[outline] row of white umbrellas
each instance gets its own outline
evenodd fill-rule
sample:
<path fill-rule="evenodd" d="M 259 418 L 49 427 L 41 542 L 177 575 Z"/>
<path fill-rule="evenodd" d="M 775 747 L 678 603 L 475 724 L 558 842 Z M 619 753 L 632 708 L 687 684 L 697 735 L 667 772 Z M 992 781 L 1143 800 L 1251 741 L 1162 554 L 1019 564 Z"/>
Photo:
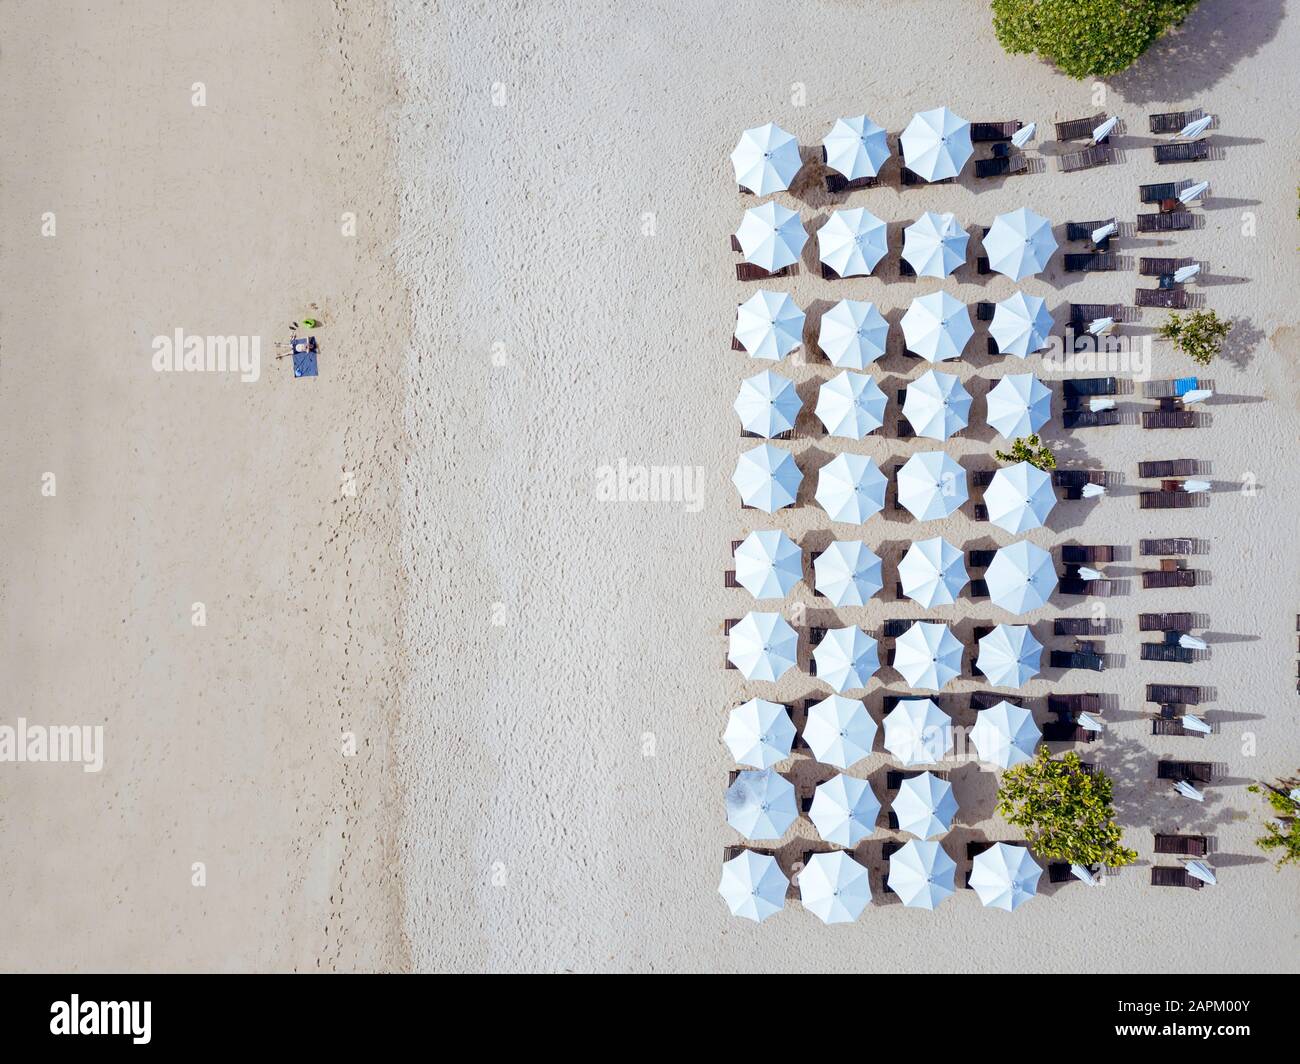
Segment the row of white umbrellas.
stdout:
<path fill-rule="evenodd" d="M 802 736 L 818 761 L 844 770 L 870 755 L 879 729 L 861 701 L 834 694 L 809 706 Z M 884 719 L 884 748 L 906 766 L 939 763 L 953 749 L 954 735 L 951 718 L 930 698 L 919 697 L 900 700 Z M 795 729 L 783 704 L 755 697 L 732 710 L 723 737 L 737 763 L 765 770 L 790 757 Z M 981 759 L 1004 769 L 1031 759 L 1042 735 L 1028 710 L 1004 700 L 980 711 L 968 737 Z"/>
<path fill-rule="evenodd" d="M 913 454 L 896 474 L 898 503 L 920 521 L 950 517 L 969 497 L 965 469 L 944 451 L 929 451 Z M 861 524 L 884 508 L 887 479 L 873 459 L 859 454 L 841 453 L 819 469 L 815 500 L 834 521 Z M 1026 461 L 997 470 L 983 497 L 990 521 L 1009 532 L 1021 533 L 1044 525 L 1057 500 L 1050 475 Z M 791 453 L 766 442 L 740 454 L 732 480 L 744 504 L 771 513 L 795 503 L 804 476 Z"/>
<path fill-rule="evenodd" d="M 814 854 L 797 875 L 801 903 L 827 924 L 856 921 L 871 900 L 868 870 L 845 851 Z M 890 856 L 887 884 L 905 906 L 932 910 L 955 892 L 956 865 L 938 843 L 914 838 Z M 790 883 L 773 856 L 746 850 L 724 864 L 718 889 L 733 914 L 760 922 L 782 909 Z M 974 857 L 969 883 L 985 907 L 1013 911 L 1035 894 L 1042 871 L 1025 846 L 997 842 Z"/>
<path fill-rule="evenodd" d="M 749 679 L 774 682 L 797 664 L 797 632 L 778 612 L 749 611 L 729 632 L 728 660 Z M 945 623 L 916 621 L 895 642 L 893 666 L 913 688 L 940 689 L 961 675 L 963 647 Z M 1049 555 L 1043 567 L 1035 572 L 1017 548 L 1027 546 L 1040 553 L 1042 549 L 1023 542 L 1002 549 L 989 571 L 990 599 L 1017 616 L 1044 605 L 1057 583 Z M 1026 625 L 1000 625 L 981 638 L 976 667 L 998 686 L 1019 687 L 1037 674 L 1043 648 Z M 832 629 L 814 651 L 817 674 L 837 691 L 864 687 L 880 666 L 876 641 L 856 627 Z"/>
<path fill-rule="evenodd" d="M 990 269 L 1019 281 L 1043 271 L 1058 247 L 1049 221 L 1031 210 L 1021 208 L 998 215 L 982 241 Z M 864 208 L 842 208 L 832 212 L 817 233 L 819 260 L 842 277 L 869 275 L 888 253 L 887 223 Z M 797 263 L 808 236 L 798 213 L 773 201 L 746 210 L 735 234 L 745 261 L 772 272 Z M 928 212 L 905 229 L 902 256 L 920 276 L 946 277 L 966 261 L 968 235 L 952 215 Z"/>
<path fill-rule="evenodd" d="M 904 163 L 925 180 L 932 181 L 958 176 L 973 154 L 969 122 L 945 107 L 915 113 L 899 138 Z M 777 125 L 770 123 L 744 131 L 731 155 L 737 183 L 755 194 L 766 195 L 788 189 L 803 165 L 796 137 Z M 876 176 L 891 154 L 885 130 L 865 115 L 839 118 L 822 142 L 826 165 L 851 181 Z M 1195 139 L 1206 133 L 1214 119 L 1210 115 L 1185 124 L 1171 139 Z M 1028 123 L 1010 138 L 1015 147 L 1024 148 L 1036 133 L 1036 124 Z M 1096 142 L 1112 134 L 1118 124 L 1117 117 L 1108 117 L 1091 131 Z"/>
<path fill-rule="evenodd" d="M 968 307 L 947 292 L 939 291 L 914 298 L 900 320 L 907 349 L 931 363 L 959 358 L 975 332 Z M 890 324 L 872 302 L 844 299 L 829 308 L 820 321 L 817 344 L 836 368 L 860 370 L 885 355 Z M 779 362 L 802 344 L 806 315 L 788 293 L 760 289 L 738 307 L 734 336 L 751 357 Z M 1001 354 L 1025 358 L 1049 345 L 1053 321 L 1044 298 L 1017 292 L 995 304 L 989 331 Z"/>
<path fill-rule="evenodd" d="M 905 165 L 926 180 L 933 181 L 957 176 L 973 154 L 969 122 L 944 107 L 914 114 L 899 139 Z M 744 131 L 731 156 L 737 184 L 757 194 L 765 195 L 787 189 L 803 165 L 796 137 L 774 124 L 770 123 Z M 890 155 L 886 131 L 865 115 L 838 119 L 822 143 L 827 166 L 851 180 L 876 176 Z"/>
<path fill-rule="evenodd" d="M 859 440 L 883 427 L 887 397 L 870 375 L 846 370 L 820 386 L 814 412 L 830 436 Z M 931 369 L 906 387 L 902 411 L 917 436 L 943 441 L 969 425 L 972 398 L 959 377 Z M 793 430 L 802 402 L 792 381 L 773 372 L 764 371 L 743 380 L 733 407 L 745 431 L 769 439 Z M 986 422 L 1007 439 L 1034 434 L 1051 419 L 1051 391 L 1031 373 L 1004 376 L 987 394 Z"/>

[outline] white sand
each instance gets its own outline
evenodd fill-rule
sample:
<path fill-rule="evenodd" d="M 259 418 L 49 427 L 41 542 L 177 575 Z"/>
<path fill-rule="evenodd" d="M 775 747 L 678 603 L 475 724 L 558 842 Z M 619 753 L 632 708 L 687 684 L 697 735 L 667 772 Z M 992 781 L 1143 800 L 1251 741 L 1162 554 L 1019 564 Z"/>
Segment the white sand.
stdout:
<path fill-rule="evenodd" d="M 714 890 L 725 844 L 726 710 L 750 692 L 800 698 L 818 685 L 793 678 L 763 690 L 722 669 L 721 621 L 749 608 L 746 594 L 722 589 L 728 542 L 750 527 L 825 528 L 813 507 L 749 522 L 727 481 L 741 444 L 730 406 L 739 379 L 763 367 L 727 349 L 739 286 L 726 243 L 742 212 L 727 157 L 740 129 L 774 119 L 814 146 L 837 115 L 867 112 L 897 132 L 914 110 L 946 103 L 971 119 L 1074 117 L 1098 111 L 1087 86 L 996 48 L 983 3 L 598 4 L 267 4 L 247 0 L 206 12 L 168 3 L 104 15 L 75 4 L 8 4 L 0 112 L 4 313 L 0 339 L 5 714 L 37 721 L 106 725 L 106 768 L 0 765 L 0 902 L 12 919 L 0 963 L 15 969 L 924 970 L 1295 970 L 1295 871 L 1276 875 L 1251 846 L 1260 809 L 1243 784 L 1297 768 L 1294 619 L 1300 604 L 1292 544 L 1300 503 L 1288 462 L 1300 428 L 1291 101 L 1300 18 L 1279 2 L 1205 2 L 1183 32 L 1112 83 L 1106 107 L 1127 120 L 1122 161 L 1106 170 L 850 196 L 892 222 L 949 209 L 971 228 L 1022 202 L 1054 219 L 1134 216 L 1140 181 L 1203 176 L 1214 183 L 1203 228 L 1159 243 L 1210 262 L 1207 302 L 1242 323 L 1233 357 L 1214 366 L 1213 426 L 1183 435 L 1124 428 L 1048 436 L 1067 464 L 1115 470 L 1128 484 L 1100 504 L 1064 504 L 1034 540 L 1131 544 L 1143 535 L 1191 534 L 1212 540 L 1205 590 L 1133 593 L 1112 601 L 1126 664 L 1097 680 L 1123 707 L 1090 755 L 1115 776 L 1119 812 L 1146 864 L 1152 827 L 1205 830 L 1217 838 L 1217 890 L 1153 891 L 1141 866 L 1092 892 L 1074 884 L 1010 914 L 983 911 L 965 891 L 934 914 L 874 905 L 855 926 L 827 929 L 796 905 L 760 927 L 731 918 Z M 264 337 L 263 377 L 256 385 L 149 370 L 149 339 L 175 329 Z M 1211 461 L 1216 484 L 1259 473 L 1255 498 L 1223 492 L 1195 515 L 1139 513 L 1133 493 L 1138 459 L 1187 456 Z M 1209 612 L 1215 640 L 1209 664 L 1158 668 L 1138 662 L 1137 611 L 1178 608 Z M 704 506 L 599 502 L 595 470 L 619 462 L 704 469 Z M 1220 116 L 1222 158 L 1195 168 L 1152 165 L 1144 115 L 1199 103 Z M 1215 685 L 1212 739 L 1151 739 L 1140 688 L 1155 679 Z M 314 301 L 324 321 L 320 380 L 293 382 L 268 347 Z M 807 268 L 789 287 L 803 306 L 856 294 L 895 312 L 936 281 L 823 283 Z M 990 819 L 994 775 L 972 764 L 954 771 L 963 814 L 950 843 L 1014 833 Z M 1225 764 L 1203 807 L 1174 803 L 1153 779 L 1158 754 Z M 1131 300 L 1134 272 L 1102 278 L 1049 275 L 1024 285 L 1050 302 Z M 981 355 L 943 368 L 983 379 L 1023 367 Z M 779 197 L 815 228 L 831 205 L 799 191 Z M 871 627 L 910 608 L 881 600 L 842 619 Z M 874 519 L 868 541 L 902 543 L 923 527 Z M 964 544 L 988 532 L 957 519 L 922 526 Z M 1012 291 L 997 279 L 947 287 L 969 302 Z M 848 447 L 883 458 L 916 448 L 884 438 Z M 787 363 L 808 396 L 830 366 Z M 809 472 L 834 449 L 806 438 L 794 446 Z M 1188 373 L 1185 361 L 1157 345 L 1156 377 Z M 879 369 L 889 379 L 920 371 L 896 355 Z M 207 83 L 208 107 L 190 106 L 192 82 Z M 38 236 L 47 210 L 58 213 L 58 237 Z M 190 886 L 192 862 L 206 862 L 208 886 Z M 345 731 L 358 734 L 358 756 L 339 755 Z M 41 474 L 53 470 L 59 495 L 40 496 Z M 345 211 L 358 215 L 357 237 L 339 235 Z M 207 604 L 207 627 L 190 626 L 193 602 Z M 880 755 L 853 770 L 880 779 Z M 984 436 L 952 449 L 988 454 Z M 1126 238 L 1123 255 L 1158 246 Z"/>

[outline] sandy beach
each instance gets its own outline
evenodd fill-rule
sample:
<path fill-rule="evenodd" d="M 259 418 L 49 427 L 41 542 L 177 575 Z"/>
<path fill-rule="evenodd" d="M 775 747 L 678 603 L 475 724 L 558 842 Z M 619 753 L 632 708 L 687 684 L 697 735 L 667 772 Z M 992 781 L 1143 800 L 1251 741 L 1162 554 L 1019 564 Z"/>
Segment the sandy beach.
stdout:
<path fill-rule="evenodd" d="M 1296 682 L 1300 489 L 1287 472 L 1300 432 L 1294 134 L 1290 108 L 1300 17 L 1277 0 L 1205 0 L 1181 30 L 1100 88 L 998 48 L 985 4 L 905 1 L 603 6 L 587 3 L 244 3 L 203 11 L 157 2 L 99 15 L 93 5 L 10 3 L 4 32 L 0 364 L 5 706 L 2 722 L 103 725 L 104 767 L 0 764 L 0 900 L 17 916 L 0 945 L 3 969 L 314 971 L 1296 971 L 1299 905 L 1294 868 L 1277 873 L 1253 845 L 1263 810 L 1244 787 L 1300 768 Z M 727 157 L 743 129 L 772 120 L 795 134 L 809 157 L 837 117 L 865 112 L 896 134 L 915 111 L 946 104 L 969 120 L 1036 119 L 1035 174 L 828 196 L 812 167 L 778 200 L 815 231 L 838 206 L 864 206 L 890 223 L 891 263 L 877 278 L 824 282 L 811 239 L 798 275 L 777 284 L 815 319 L 838 298 L 873 299 L 895 326 L 913 296 L 942 288 L 968 304 L 1012 294 L 1006 276 L 900 280 L 895 266 L 902 226 L 925 210 L 952 211 L 969 231 L 1020 205 L 1053 219 L 1135 218 L 1140 182 L 1208 179 L 1200 229 L 1119 240 L 1119 255 L 1190 255 L 1208 264 L 1195 293 L 1236 324 L 1199 431 L 1045 429 L 1062 467 L 1112 471 L 1117 485 L 1101 500 L 1061 503 L 1031 541 L 1127 545 L 1106 648 L 1123 660 L 1103 674 L 1046 672 L 1023 693 L 1101 690 L 1117 705 L 1086 756 L 1114 778 L 1117 813 L 1140 860 L 1098 889 L 1052 885 L 1014 914 L 983 909 L 968 890 L 928 914 L 883 901 L 850 926 L 827 927 L 795 902 L 760 927 L 732 917 L 715 891 L 724 847 L 741 841 L 725 820 L 727 710 L 750 696 L 796 700 L 828 689 L 803 672 L 763 686 L 725 669 L 722 624 L 754 603 L 722 583 L 732 541 L 754 527 L 783 529 L 808 546 L 859 535 L 809 503 L 771 516 L 741 509 L 729 479 L 743 441 L 731 407 L 740 380 L 770 366 L 729 350 L 737 303 L 758 287 L 737 282 L 728 241 L 744 210 Z M 175 331 L 261 338 L 260 375 L 155 372 L 150 343 Z M 1183 456 L 1208 462 L 1212 504 L 1192 512 L 1140 512 L 1138 461 Z M 1153 830 L 1211 834 L 1219 886 L 1194 893 L 1150 887 Z M 1139 660 L 1138 612 L 1208 613 L 1209 661 L 1172 667 Z M 1205 164 L 1156 167 L 1145 115 L 1198 106 L 1219 117 Z M 1160 680 L 1214 687 L 1206 739 L 1152 736 L 1143 685 Z M 1016 838 L 993 813 L 997 777 L 988 764 L 951 765 L 961 812 L 945 846 L 956 857 L 972 838 Z M 1198 589 L 1141 590 L 1138 539 L 1179 534 L 1208 540 Z M 1112 166 L 1061 174 L 1050 123 L 1105 111 L 1123 119 Z M 1066 275 L 1058 262 L 1021 286 L 1063 317 L 1067 302 L 1132 302 L 1137 270 Z M 982 548 L 1012 540 L 964 514 L 922 525 L 882 513 L 859 531 L 891 558 L 922 534 Z M 807 477 L 841 450 L 888 462 L 936 446 L 888 434 L 855 442 L 803 434 L 789 445 Z M 1176 800 L 1154 774 L 1161 756 L 1215 761 L 1221 773 L 1202 806 Z M 977 397 L 1007 372 L 1041 372 L 1040 362 L 985 356 L 982 327 L 962 361 L 944 363 Z M 320 377 L 298 381 L 272 347 L 303 315 L 320 318 Z M 607 470 L 672 470 L 688 490 L 658 502 L 606 496 Z M 835 611 L 798 586 L 809 623 L 863 624 L 924 612 L 889 597 Z M 991 468 L 999 438 L 978 425 L 946 448 L 973 468 Z M 808 404 L 834 367 L 800 353 L 780 365 Z M 871 370 L 890 395 L 926 368 L 894 351 Z M 1197 371 L 1158 339 L 1150 347 L 1154 380 Z M 964 634 L 991 611 L 965 600 L 937 613 Z M 1052 648 L 1050 618 L 1088 612 L 1068 598 L 1028 618 Z M 787 863 L 817 838 L 803 819 L 776 846 Z M 881 833 L 858 848 L 879 893 Z M 1149 309 L 1122 328 L 1149 338 L 1165 315 Z M 852 768 L 882 791 L 885 754 Z M 809 781 L 826 770 L 799 758 L 782 767 Z M 876 720 L 887 688 L 875 679 L 865 699 Z M 1135 418 L 1143 383 L 1120 406 Z"/>

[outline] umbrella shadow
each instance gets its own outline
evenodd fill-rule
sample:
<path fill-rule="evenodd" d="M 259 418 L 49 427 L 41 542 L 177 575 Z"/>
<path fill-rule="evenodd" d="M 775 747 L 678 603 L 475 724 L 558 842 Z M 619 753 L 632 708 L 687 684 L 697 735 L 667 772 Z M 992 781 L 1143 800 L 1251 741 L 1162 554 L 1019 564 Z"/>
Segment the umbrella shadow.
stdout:
<path fill-rule="evenodd" d="M 1250 318 L 1242 317 L 1233 320 L 1233 325 L 1222 346 L 1219 356 L 1238 369 L 1245 369 L 1253 359 L 1256 349 L 1265 341 L 1264 333 L 1256 327 Z"/>
<path fill-rule="evenodd" d="M 1200 5 L 1191 12 L 1180 27 L 1156 41 L 1142 58 L 1126 71 L 1107 79 L 1126 101 L 1143 105 L 1158 101 L 1189 99 L 1211 89 L 1229 76 L 1240 62 L 1254 55 L 1277 35 L 1284 14 L 1284 0 L 1222 0 L 1214 5 Z M 1212 111 L 1211 101 L 1204 101 L 1205 110 Z"/>

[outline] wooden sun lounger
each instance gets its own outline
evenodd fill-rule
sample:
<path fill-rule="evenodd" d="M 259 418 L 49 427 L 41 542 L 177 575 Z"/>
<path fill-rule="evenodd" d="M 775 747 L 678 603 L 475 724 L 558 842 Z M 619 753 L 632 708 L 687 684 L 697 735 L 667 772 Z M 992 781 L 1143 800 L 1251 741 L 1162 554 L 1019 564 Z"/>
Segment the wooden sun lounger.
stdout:
<path fill-rule="evenodd" d="M 1195 412 L 1186 410 L 1174 410 L 1170 411 L 1144 411 L 1142 415 L 1142 425 L 1144 429 L 1192 429 L 1197 428 L 1199 423 Z"/>
<path fill-rule="evenodd" d="M 983 179 L 1018 174 L 1028 171 L 1028 161 L 1022 156 L 1018 155 L 1010 158 L 996 158 L 984 160 L 977 160 L 975 166 L 975 177 Z"/>
<path fill-rule="evenodd" d="M 1107 545 L 1062 545 L 1061 558 L 1064 563 L 1080 565 L 1090 565 L 1094 563 L 1106 563 L 1114 561 L 1115 547 Z"/>
<path fill-rule="evenodd" d="M 1134 303 L 1138 307 L 1168 309 L 1184 309 L 1187 305 L 1187 295 L 1183 289 L 1174 287 L 1159 289 L 1135 289 Z"/>
<path fill-rule="evenodd" d="M 1069 319 L 1072 324 L 1087 324 L 1095 320 L 1108 317 L 1119 319 L 1122 309 L 1120 304 L 1080 304 L 1070 303 L 1069 308 Z"/>
<path fill-rule="evenodd" d="M 1147 570 L 1142 573 L 1142 588 L 1147 589 L 1162 589 L 1192 587 L 1197 585 L 1197 570 L 1189 569 L 1177 570 Z"/>
<path fill-rule="evenodd" d="M 1164 612 L 1160 613 L 1139 613 L 1139 631 L 1156 631 L 1180 633 L 1190 632 L 1196 625 L 1196 615 L 1189 612 Z"/>
<path fill-rule="evenodd" d="M 1067 715 L 1072 718 L 1080 713 L 1088 713 L 1098 715 L 1102 712 L 1101 697 L 1098 693 L 1079 693 L 1081 694 L 1053 695 L 1048 696 L 1048 711 L 1057 715 Z"/>
<path fill-rule="evenodd" d="M 1178 269 L 1195 264 L 1196 260 L 1190 257 L 1185 258 L 1140 257 L 1138 273 L 1142 276 L 1172 276 Z"/>
<path fill-rule="evenodd" d="M 1103 145 L 1097 145 L 1078 152 L 1059 156 L 1059 167 L 1062 172 L 1075 172 L 1110 163 L 1113 157 L 1109 148 Z"/>
<path fill-rule="evenodd" d="M 1054 620 L 1053 635 L 1080 636 L 1085 637 L 1108 633 L 1104 625 L 1098 625 L 1089 617 L 1059 617 Z"/>
<path fill-rule="evenodd" d="M 736 264 L 736 279 L 742 281 L 759 281 L 786 277 L 792 274 L 792 266 L 788 266 L 776 271 L 769 271 L 751 263 L 743 262 Z"/>
<path fill-rule="evenodd" d="M 1205 857 L 1209 851 L 1209 840 L 1207 835 L 1187 835 L 1171 833 L 1156 833 L 1154 837 L 1155 845 L 1155 853 L 1195 857 Z"/>
<path fill-rule="evenodd" d="M 1165 509 L 1196 508 L 1202 504 L 1195 494 L 1183 491 L 1142 491 L 1139 496 L 1139 509 Z"/>
<path fill-rule="evenodd" d="M 1204 111 L 1199 108 L 1187 111 L 1170 112 L 1154 114 L 1149 116 L 1149 129 L 1152 134 L 1166 134 L 1177 133 L 1187 125 L 1204 117 Z"/>
<path fill-rule="evenodd" d="M 1145 693 L 1147 701 L 1161 704 L 1170 703 L 1192 705 L 1200 705 L 1202 690 L 1198 685 L 1155 683 L 1147 683 Z"/>
<path fill-rule="evenodd" d="M 1174 231 L 1180 231 L 1192 229 L 1195 223 L 1195 216 L 1189 211 L 1174 211 L 1167 213 L 1158 213 L 1138 214 L 1136 220 L 1136 228 L 1139 233 Z"/>
<path fill-rule="evenodd" d="M 886 771 L 886 789 L 890 791 L 897 791 L 905 779 L 923 775 L 925 770 L 891 770 Z M 943 771 L 932 771 L 932 775 L 940 779 L 948 780 L 948 773 Z"/>
<path fill-rule="evenodd" d="M 1024 126 L 1021 120 L 1010 120 L 999 122 L 974 122 L 969 126 L 972 143 L 1009 141 L 1014 133 Z"/>
<path fill-rule="evenodd" d="M 972 549 L 966 552 L 968 568 L 987 568 L 992 562 L 996 554 L 996 550 L 992 549 Z"/>
<path fill-rule="evenodd" d="M 1066 410 L 1062 415 L 1062 423 L 1064 428 L 1069 429 L 1113 426 L 1120 424 L 1120 416 L 1117 410 L 1109 410 L 1096 412 L 1087 410 Z"/>
<path fill-rule="evenodd" d="M 1063 595 L 1081 597 L 1085 596 L 1100 597 L 1110 597 L 1113 590 L 1112 581 L 1105 579 L 1087 581 L 1080 578 L 1067 576 L 1059 579 L 1057 591 Z"/>
<path fill-rule="evenodd" d="M 1103 112 L 1089 117 L 1053 123 L 1055 127 L 1055 139 L 1063 141 L 1091 138 L 1093 131 L 1106 120 L 1107 115 Z"/>
<path fill-rule="evenodd" d="M 1143 642 L 1141 646 L 1140 660 L 1179 663 L 1192 663 L 1197 660 L 1194 652 L 1175 643 L 1156 642 Z"/>
<path fill-rule="evenodd" d="M 1139 462 L 1139 476 L 1145 478 L 1188 477 L 1197 475 L 1201 470 L 1201 463 L 1195 459 L 1174 459 L 1153 461 Z"/>
<path fill-rule="evenodd" d="M 1064 259 L 1064 268 L 1066 272 L 1109 272 L 1117 269 L 1117 256 L 1109 253 L 1087 253 L 1085 254 L 1065 254 Z"/>
<path fill-rule="evenodd" d="M 1095 378 L 1068 378 L 1062 381 L 1063 394 L 1068 397 L 1073 396 L 1079 397 L 1112 396 L 1118 394 L 1118 379 L 1114 377 L 1097 377 Z"/>
<path fill-rule="evenodd" d="M 1195 543 L 1191 538 L 1175 537 L 1140 539 L 1140 554 L 1150 556 L 1173 555 L 1191 555 L 1195 548 Z"/>
<path fill-rule="evenodd" d="M 1191 875 L 1182 867 L 1155 866 L 1151 867 L 1151 882 L 1152 886 L 1169 887 L 1186 887 L 1198 890 L 1205 885 L 1203 881 Z"/>
<path fill-rule="evenodd" d="M 1196 783 L 1207 783 L 1213 780 L 1213 764 L 1208 762 L 1169 760 L 1159 760 L 1157 778 L 1162 779 L 1179 780 Z"/>
<path fill-rule="evenodd" d="M 1116 219 L 1112 218 L 1078 222 L 1066 222 L 1066 238 L 1070 241 L 1089 241 L 1094 230 L 1114 223 Z"/>
<path fill-rule="evenodd" d="M 1088 484 L 1099 485 L 1105 485 L 1107 477 L 1104 471 L 1092 470 L 1058 469 L 1052 471 L 1051 478 L 1054 485 L 1060 487 L 1081 487 Z"/>
<path fill-rule="evenodd" d="M 1050 667 L 1058 669 L 1081 669 L 1100 672 L 1105 670 L 1105 660 L 1102 655 L 1084 651 L 1049 651 L 1049 657 Z"/>
<path fill-rule="evenodd" d="M 976 308 L 976 320 L 982 322 L 991 322 L 995 316 L 996 308 L 996 304 L 989 301 L 980 301 L 975 304 Z"/>
<path fill-rule="evenodd" d="M 927 181 L 922 177 L 903 164 L 900 168 L 901 172 L 900 177 L 900 183 L 905 186 L 928 185 L 942 185 L 955 183 L 956 178 L 946 178 L 933 181 Z"/>
<path fill-rule="evenodd" d="M 1020 699 L 1013 695 L 1004 695 L 1000 692 L 990 691 L 977 691 L 970 694 L 969 707 L 973 711 L 978 711 L 990 708 L 1004 700 L 1018 706 L 1022 704 Z"/>
<path fill-rule="evenodd" d="M 1156 164 L 1166 164 L 1180 162 L 1192 162 L 1205 160 L 1209 154 L 1209 143 L 1203 139 L 1194 142 L 1162 145 L 1153 146 L 1154 156 Z"/>
<path fill-rule="evenodd" d="M 1179 182 L 1162 182 L 1164 183 L 1144 184 L 1139 186 L 1140 201 L 1144 204 L 1160 203 L 1171 198 L 1176 198 L 1180 190 Z"/>
<path fill-rule="evenodd" d="M 1060 721 L 1048 721 L 1043 724 L 1041 729 L 1043 741 L 1050 742 L 1092 743 L 1099 737 L 1099 733 L 1068 722 Z"/>
<path fill-rule="evenodd" d="M 825 186 L 829 194 L 839 194 L 849 191 L 875 188 L 880 185 L 880 177 L 867 177 L 855 179 L 849 179 L 838 173 L 831 173 L 826 176 Z"/>

